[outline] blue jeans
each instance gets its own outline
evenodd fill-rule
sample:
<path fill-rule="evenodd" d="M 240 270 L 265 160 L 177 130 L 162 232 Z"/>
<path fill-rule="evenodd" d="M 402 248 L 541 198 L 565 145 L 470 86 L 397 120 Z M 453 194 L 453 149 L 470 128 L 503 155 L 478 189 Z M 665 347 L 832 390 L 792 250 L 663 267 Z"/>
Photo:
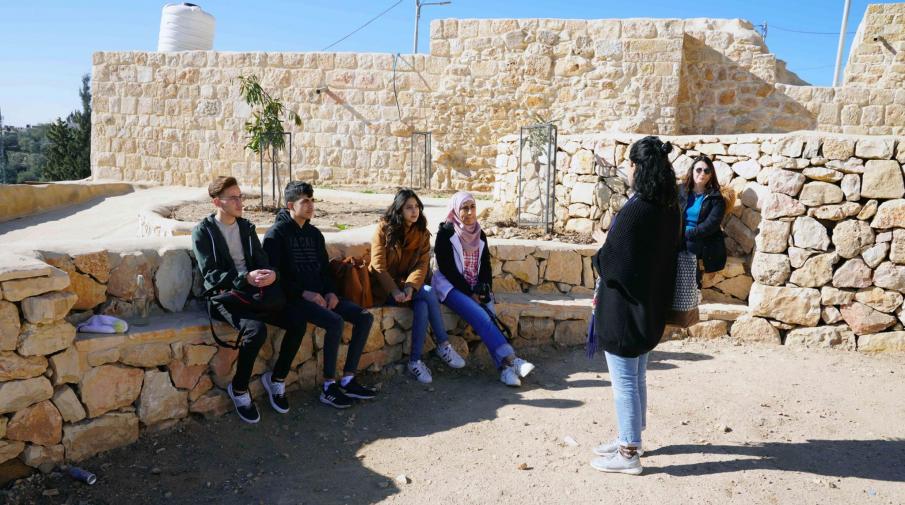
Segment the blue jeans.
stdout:
<path fill-rule="evenodd" d="M 638 447 L 641 443 L 641 433 L 646 427 L 647 388 L 646 375 L 649 353 L 643 354 L 635 358 L 622 357 L 606 352 L 605 356 L 612 384 L 618 430 L 618 440 L 621 444 Z"/>
<path fill-rule="evenodd" d="M 438 347 L 449 340 L 442 316 L 440 303 L 430 285 L 425 284 L 413 294 L 412 301 L 413 318 L 412 327 L 412 340 L 410 356 L 410 361 L 414 362 L 421 359 L 429 321 L 432 328 L 436 343 Z M 390 296 L 387 301 L 387 305 L 396 306 L 395 300 Z"/>
<path fill-rule="evenodd" d="M 479 336 L 487 347 L 496 367 L 501 368 L 503 359 L 514 354 L 514 350 L 486 312 L 474 299 L 453 287 L 448 293 L 443 303 L 467 322 Z M 487 307 L 494 311 L 492 302 Z"/>

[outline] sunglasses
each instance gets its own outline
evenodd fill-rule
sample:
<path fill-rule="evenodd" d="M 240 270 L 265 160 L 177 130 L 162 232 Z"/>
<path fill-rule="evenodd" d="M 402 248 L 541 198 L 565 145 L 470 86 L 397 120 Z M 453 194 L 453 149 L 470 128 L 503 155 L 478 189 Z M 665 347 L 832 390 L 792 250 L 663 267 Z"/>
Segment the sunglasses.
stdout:
<path fill-rule="evenodd" d="M 700 174 L 701 173 L 706 174 L 708 175 L 712 173 L 712 170 L 710 168 L 700 167 L 696 167 L 694 170 L 695 172 Z"/>

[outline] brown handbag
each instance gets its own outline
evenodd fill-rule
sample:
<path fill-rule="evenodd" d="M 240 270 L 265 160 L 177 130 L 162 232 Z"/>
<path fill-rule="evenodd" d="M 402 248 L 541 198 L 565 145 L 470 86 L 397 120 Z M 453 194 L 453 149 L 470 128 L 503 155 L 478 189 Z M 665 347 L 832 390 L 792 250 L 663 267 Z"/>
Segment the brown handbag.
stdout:
<path fill-rule="evenodd" d="M 370 276 L 368 269 L 369 254 L 359 258 L 351 257 L 334 258 L 330 262 L 330 267 L 340 296 L 353 302 L 364 308 L 369 308 L 373 306 L 373 300 Z"/>

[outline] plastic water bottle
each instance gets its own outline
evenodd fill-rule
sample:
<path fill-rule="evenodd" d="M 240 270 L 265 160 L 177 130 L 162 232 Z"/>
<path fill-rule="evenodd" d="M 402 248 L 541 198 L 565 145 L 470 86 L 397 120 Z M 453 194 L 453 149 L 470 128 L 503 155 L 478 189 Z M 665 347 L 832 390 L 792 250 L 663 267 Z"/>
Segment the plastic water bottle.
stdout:
<path fill-rule="evenodd" d="M 148 293 L 144 278 L 142 274 L 138 274 L 136 280 L 137 287 L 132 299 L 132 303 L 135 310 L 135 317 L 131 324 L 137 326 L 147 326 L 149 323 L 148 318 L 149 312 Z"/>

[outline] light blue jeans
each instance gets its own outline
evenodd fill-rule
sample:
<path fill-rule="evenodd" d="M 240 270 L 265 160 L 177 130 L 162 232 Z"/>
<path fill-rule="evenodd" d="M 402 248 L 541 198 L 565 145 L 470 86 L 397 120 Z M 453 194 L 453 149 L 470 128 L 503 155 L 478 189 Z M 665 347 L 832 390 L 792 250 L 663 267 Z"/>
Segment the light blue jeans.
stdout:
<path fill-rule="evenodd" d="M 412 327 L 412 340 L 410 356 L 411 363 L 421 359 L 429 321 L 433 330 L 436 346 L 440 346 L 448 340 L 447 334 L 441 311 L 440 303 L 430 285 L 425 284 L 413 294 L 412 301 L 413 318 Z M 390 296 L 387 301 L 387 305 L 396 306 L 395 300 Z"/>
<path fill-rule="evenodd" d="M 514 349 L 507 341 L 505 337 L 484 309 L 474 299 L 453 287 L 448 293 L 443 303 L 467 322 L 479 336 L 487 347 L 496 367 L 500 370 L 504 358 L 514 354 Z M 487 305 L 490 310 L 494 310 L 492 302 Z"/>
<path fill-rule="evenodd" d="M 647 395 L 646 372 L 648 363 L 649 353 L 643 354 L 635 358 L 622 357 L 606 352 L 605 356 L 612 384 L 618 430 L 618 441 L 622 444 L 636 447 L 640 445 L 642 432 L 646 427 L 646 417 Z"/>

